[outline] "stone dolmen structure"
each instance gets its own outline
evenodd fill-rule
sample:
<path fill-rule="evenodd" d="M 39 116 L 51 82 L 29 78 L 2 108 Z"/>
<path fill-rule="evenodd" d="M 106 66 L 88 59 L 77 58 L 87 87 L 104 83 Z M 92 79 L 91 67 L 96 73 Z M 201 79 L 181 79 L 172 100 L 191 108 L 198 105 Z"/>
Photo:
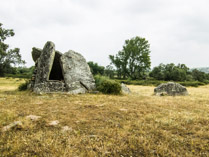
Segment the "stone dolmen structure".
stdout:
<path fill-rule="evenodd" d="M 171 96 L 177 96 L 184 95 L 188 95 L 187 89 L 183 86 L 177 83 L 171 82 L 167 82 L 169 83 L 164 83 L 160 85 L 156 88 L 154 90 L 155 95 L 162 96 L 166 95 Z"/>
<path fill-rule="evenodd" d="M 33 48 L 32 51 L 32 57 L 35 63 L 35 68 L 30 87 L 35 93 L 43 93 L 62 92 L 66 92 L 70 94 L 75 94 L 84 93 L 95 90 L 95 81 L 88 65 L 84 57 L 80 54 L 71 50 L 63 54 L 55 50 L 55 46 L 53 42 L 48 41 L 45 45 L 43 49 Z"/>

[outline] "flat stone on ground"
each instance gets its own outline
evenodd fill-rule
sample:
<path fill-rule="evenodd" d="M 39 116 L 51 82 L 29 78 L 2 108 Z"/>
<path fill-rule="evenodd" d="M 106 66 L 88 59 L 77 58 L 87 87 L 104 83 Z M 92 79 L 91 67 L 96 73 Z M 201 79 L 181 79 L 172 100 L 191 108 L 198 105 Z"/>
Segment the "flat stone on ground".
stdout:
<path fill-rule="evenodd" d="M 38 121 L 41 117 L 42 116 L 30 115 L 26 117 L 26 119 L 30 119 L 32 121 Z"/>
<path fill-rule="evenodd" d="M 16 128 L 22 128 L 22 122 L 20 121 L 16 121 L 2 128 L 2 132 L 10 131 L 11 129 Z"/>
<path fill-rule="evenodd" d="M 48 125 L 51 126 L 56 126 L 60 123 L 59 122 L 58 120 L 56 120 L 49 122 Z"/>
<path fill-rule="evenodd" d="M 71 127 L 67 126 L 63 126 L 62 128 L 62 132 L 72 131 L 71 130 L 73 129 Z"/>

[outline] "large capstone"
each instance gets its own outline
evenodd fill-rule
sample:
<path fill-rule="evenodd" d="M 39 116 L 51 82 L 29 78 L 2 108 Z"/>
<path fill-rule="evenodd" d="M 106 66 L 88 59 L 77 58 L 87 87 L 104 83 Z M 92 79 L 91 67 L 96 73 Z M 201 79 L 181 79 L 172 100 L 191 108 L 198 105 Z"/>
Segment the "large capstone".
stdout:
<path fill-rule="evenodd" d="M 154 90 L 155 95 L 162 96 L 166 95 L 173 96 L 188 95 L 188 93 L 187 89 L 183 86 L 177 83 L 171 82 L 167 82 L 169 83 L 165 83 L 161 84 L 156 88 Z"/>
<path fill-rule="evenodd" d="M 32 56 L 35 63 L 35 68 L 31 82 L 30 88 L 35 92 L 38 93 L 64 92 L 66 92 L 73 94 L 84 93 L 89 92 L 95 90 L 95 81 L 88 65 L 84 57 L 80 54 L 71 50 L 63 54 L 60 52 L 55 50 L 55 45 L 51 42 L 47 42 L 43 49 L 33 48 L 32 51 Z"/>

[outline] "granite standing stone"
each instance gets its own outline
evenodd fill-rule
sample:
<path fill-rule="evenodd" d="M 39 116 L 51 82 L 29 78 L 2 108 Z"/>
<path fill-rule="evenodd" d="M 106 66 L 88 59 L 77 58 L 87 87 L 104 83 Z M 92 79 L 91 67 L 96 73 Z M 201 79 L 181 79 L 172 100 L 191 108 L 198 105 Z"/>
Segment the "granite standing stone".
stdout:
<path fill-rule="evenodd" d="M 67 92 L 68 91 L 73 94 L 84 93 L 87 91 L 91 91 L 95 89 L 95 81 L 88 65 L 84 57 L 80 54 L 71 50 L 62 55 L 61 60 L 62 67 L 64 74 L 64 79 L 66 83 Z"/>

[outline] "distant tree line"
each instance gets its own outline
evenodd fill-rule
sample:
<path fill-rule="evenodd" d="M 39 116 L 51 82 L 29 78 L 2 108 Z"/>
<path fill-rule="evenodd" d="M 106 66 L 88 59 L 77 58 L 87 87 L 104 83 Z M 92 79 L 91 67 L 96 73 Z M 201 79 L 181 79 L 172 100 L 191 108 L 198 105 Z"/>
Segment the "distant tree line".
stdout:
<path fill-rule="evenodd" d="M 172 81 L 198 81 L 203 82 L 209 80 L 209 74 L 202 72 L 196 69 L 190 70 L 185 64 L 181 64 L 175 65 L 174 63 L 166 64 L 166 65 L 161 63 L 159 66 L 154 67 L 152 71 L 149 74 L 149 76 L 157 80 Z"/>

